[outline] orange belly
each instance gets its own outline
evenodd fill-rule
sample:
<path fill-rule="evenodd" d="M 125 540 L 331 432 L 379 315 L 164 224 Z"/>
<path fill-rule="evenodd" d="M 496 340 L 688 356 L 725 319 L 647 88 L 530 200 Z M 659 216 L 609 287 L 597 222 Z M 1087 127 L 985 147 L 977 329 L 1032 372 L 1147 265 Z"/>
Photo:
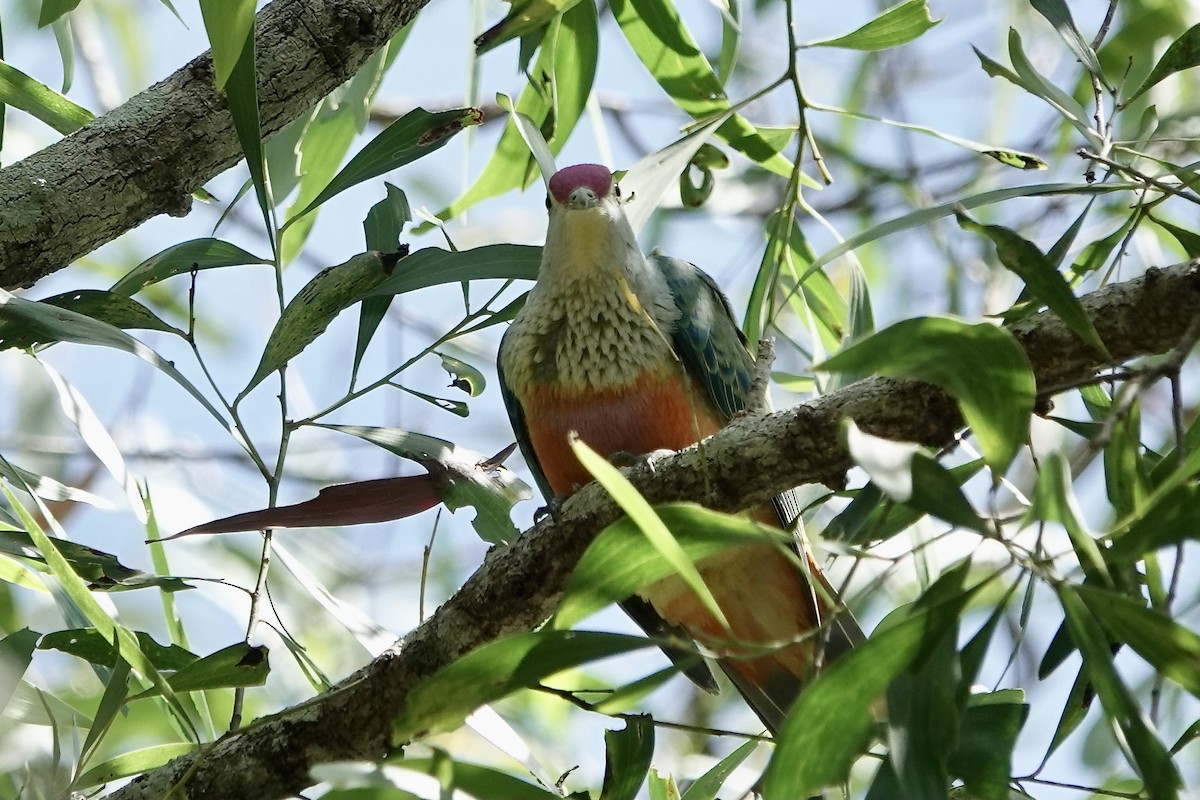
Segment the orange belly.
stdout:
<path fill-rule="evenodd" d="M 658 372 L 649 372 L 629 386 L 620 389 L 571 393 L 558 389 L 534 389 L 523 401 L 530 439 L 546 478 L 556 495 L 570 494 L 592 479 L 575 457 L 568 444 L 568 434 L 573 431 L 594 450 L 606 457 L 619 453 L 640 455 L 660 449 L 682 449 L 719 430 L 723 423 L 716 409 L 703 392 L 693 386 L 680 367 L 671 365 Z"/>

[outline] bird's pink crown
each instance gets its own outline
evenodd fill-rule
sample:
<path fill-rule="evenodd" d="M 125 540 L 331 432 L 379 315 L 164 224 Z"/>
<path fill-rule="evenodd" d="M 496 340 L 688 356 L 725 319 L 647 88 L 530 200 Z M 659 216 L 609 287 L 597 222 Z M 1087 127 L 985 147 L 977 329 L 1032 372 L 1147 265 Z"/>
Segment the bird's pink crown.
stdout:
<path fill-rule="evenodd" d="M 613 180 L 611 171 L 602 165 L 592 164 L 580 164 L 561 169 L 552 176 L 549 182 L 549 191 L 559 203 L 566 204 L 572 191 L 582 186 L 592 189 L 598 197 L 605 197 L 611 192 Z"/>

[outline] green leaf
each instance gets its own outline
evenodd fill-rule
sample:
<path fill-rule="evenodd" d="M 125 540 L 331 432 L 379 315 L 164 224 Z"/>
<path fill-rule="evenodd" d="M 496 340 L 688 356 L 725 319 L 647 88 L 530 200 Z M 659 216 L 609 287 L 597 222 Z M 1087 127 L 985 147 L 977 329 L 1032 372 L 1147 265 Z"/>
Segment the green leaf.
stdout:
<path fill-rule="evenodd" d="M 725 630 L 729 629 L 728 621 L 701 575 L 672 533 L 653 509 L 628 481 L 619 470 L 575 435 L 570 435 L 569 440 L 574 455 L 594 479 L 599 483 L 693 592 L 708 611 Z"/>
<path fill-rule="evenodd" d="M 1200 234 L 1165 221 L 1148 214 L 1149 219 L 1172 235 L 1190 258 L 1200 258 Z"/>
<path fill-rule="evenodd" d="M 39 11 L 37 24 L 38 28 L 44 28 L 63 16 L 74 10 L 79 4 L 80 0 L 41 0 L 41 6 Z"/>
<path fill-rule="evenodd" d="M 126 567 L 110 554 L 65 540 L 57 540 L 57 548 L 76 574 L 90 582 L 88 588 L 94 591 L 117 591 L 155 586 L 169 592 L 193 588 L 180 578 L 155 575 Z M 34 542 L 27 532 L 19 530 L 0 530 L 0 552 L 39 563 L 45 563 L 44 559 L 38 552 Z"/>
<path fill-rule="evenodd" d="M 1178 72 L 1190 69 L 1200 64 L 1200 24 L 1195 24 L 1181 35 L 1168 47 L 1142 84 L 1129 98 L 1124 101 L 1124 105 L 1130 104 L 1144 93 L 1167 77 Z"/>
<path fill-rule="evenodd" d="M 934 459 L 919 452 L 914 455 L 911 466 L 912 476 L 912 496 L 907 500 L 908 505 L 953 525 L 975 531 L 983 535 L 991 535 L 987 524 L 981 519 L 963 493 L 961 486 L 964 476 L 964 471 L 951 472 Z"/>
<path fill-rule="evenodd" d="M 292 215 L 284 225 L 284 230 L 317 207 L 346 189 L 401 167 L 443 147 L 454 135 L 466 127 L 482 123 L 482 113 L 476 108 L 460 108 L 431 113 L 417 107 L 394 122 L 372 140 L 348 162 L 316 197 L 300 211 Z"/>
<path fill-rule="evenodd" d="M 934 220 L 966 210 L 998 204 L 1019 197 L 1032 197 L 1066 195 L 1082 195 L 1086 196 L 1106 194 L 1117 191 L 1126 191 L 1140 188 L 1140 184 L 1111 182 L 1105 183 L 1096 182 L 1091 184 L 1081 183 L 1033 184 L 988 191 L 956 199 L 946 203 L 921 209 L 872 227 L 848 238 L 816 258 L 808 268 L 810 272 L 822 267 L 843 255 L 867 244 L 897 233 L 926 225 Z"/>
<path fill-rule="evenodd" d="M 34 496 L 53 501 L 83 502 L 99 508 L 110 509 L 114 505 L 103 498 L 80 489 L 65 485 L 56 480 L 20 467 L 0 457 L 0 477 L 6 478 L 18 489 L 28 488 Z"/>
<path fill-rule="evenodd" d="M 1030 0 L 1030 4 L 1048 21 L 1053 25 L 1068 47 L 1080 62 L 1089 72 L 1103 83 L 1104 79 L 1101 67 L 1095 52 L 1076 26 L 1065 0 Z"/>
<path fill-rule="evenodd" d="M 403 257 L 408 255 L 408 246 L 401 244 L 399 240 L 405 225 L 413 218 L 405 193 L 390 183 L 385 182 L 386 197 L 371 207 L 363 223 L 366 249 L 386 253 L 400 253 Z M 369 344 L 390 307 L 393 297 L 389 296 L 365 298 L 361 303 L 355 353 L 351 373 L 351 385 L 356 380 L 362 359 Z"/>
<path fill-rule="evenodd" d="M 200 0 L 201 12 L 211 47 L 212 58 L 216 75 L 215 84 L 218 91 L 224 89 L 247 45 L 253 46 L 252 36 L 255 6 L 254 0 Z"/>
<path fill-rule="evenodd" d="M 925 594 L 932 602 L 915 604 L 906 618 L 883 630 L 876 630 L 869 639 L 830 665 L 802 692 L 790 712 L 777 741 L 777 745 L 763 779 L 763 800 L 792 800 L 810 796 L 820 789 L 845 781 L 856 758 L 867 749 L 875 724 L 872 708 L 894 678 L 911 667 L 930 641 L 955 625 L 960 613 L 979 588 L 948 592 L 946 588 L 961 585 L 961 571 L 947 574 Z"/>
<path fill-rule="evenodd" d="M 1032 243 L 1010 229 L 994 225 L 981 225 L 963 214 L 958 214 L 960 227 L 986 237 L 995 245 L 998 257 L 1003 266 L 1021 278 L 1037 299 L 1057 315 L 1083 340 L 1107 358 L 1108 352 L 1092 321 L 1053 262 Z"/>
<path fill-rule="evenodd" d="M 526 86 L 518 97 L 514 110 L 526 116 L 538 128 L 553 154 L 560 151 L 582 115 L 594 81 L 599 46 L 597 13 L 594 3 L 577 4 L 550 24 L 542 41 L 537 60 L 527 73 L 537 81 Z M 514 189 L 524 189 L 535 179 L 535 161 L 522 135 L 516 114 L 511 114 L 492 155 L 473 185 L 436 216 L 445 219 L 458 215 L 476 203 Z"/>
<path fill-rule="evenodd" d="M 196 745 L 185 743 L 171 743 L 151 746 L 119 755 L 89 769 L 77 778 L 72 784 L 73 788 L 80 789 L 101 785 L 123 778 L 138 775 L 164 765 L 175 758 L 189 754 L 196 749 Z"/>
<path fill-rule="evenodd" d="M 258 104 L 255 47 L 253 31 L 253 0 L 234 0 L 237 4 L 230 14 L 221 14 L 225 29 L 221 31 L 222 40 L 228 42 L 235 37 L 243 44 L 240 54 L 231 62 L 229 71 L 223 75 L 221 65 L 217 66 L 217 89 L 224 89 L 228 107 L 255 191 L 267 234 L 271 239 L 273 251 L 276 243 L 274 209 L 274 200 L 267 172 Z M 215 51 L 217 44 L 209 18 L 215 12 L 214 3 L 225 5 L 225 0 L 202 0 L 202 9 Z M 245 30 L 241 31 L 242 19 L 248 4 L 250 17 Z"/>
<path fill-rule="evenodd" d="M 982 53 L 978 48 L 973 48 L 985 72 L 991 77 L 1001 77 L 1048 103 L 1065 119 L 1093 146 L 1099 146 L 1099 137 L 1089 126 L 1087 113 L 1074 98 L 1047 80 L 1035 70 L 1023 51 L 1019 34 L 1013 29 L 1009 31 L 1009 55 L 1016 71 L 1010 70 Z"/>
<path fill-rule="evenodd" d="M 270 671 L 267 646 L 252 646 L 245 642 L 239 642 L 192 662 L 166 678 L 173 691 L 181 693 L 212 689 L 260 686 L 264 684 Z M 161 688 L 154 688 L 132 698 L 139 699 L 160 694 Z"/>
<path fill-rule="evenodd" d="M 1098 587 L 1078 586 L 1076 592 L 1095 618 L 1114 634 L 1118 641 L 1126 643 L 1160 673 L 1166 676 L 1195 696 L 1200 697 L 1200 636 L 1179 624 L 1158 610 L 1151 609 L 1123 594 Z"/>
<path fill-rule="evenodd" d="M 436 354 L 440 357 L 443 369 L 453 377 L 450 386 L 466 393 L 471 397 L 477 397 L 482 393 L 486 385 L 485 377 L 481 371 L 460 359 L 438 352 Z"/>
<path fill-rule="evenodd" d="M 880 51 L 900 46 L 914 40 L 941 21 L 932 19 L 926 0 L 909 0 L 886 10 L 870 21 L 847 35 L 805 43 L 802 47 L 834 47 L 868 51 Z"/>
<path fill-rule="evenodd" d="M 168 324 L 143 305 L 123 295 L 101 290 L 77 290 L 36 301 L 41 303 L 70 311 L 122 329 L 135 329 L 156 330 L 186 337 L 183 331 Z M 0 322 L 0 349 L 13 347 L 27 348 L 44 341 L 38 337 L 36 330 L 24 331 L 13 321 Z"/>
<path fill-rule="evenodd" d="M 683 794 L 681 800 L 716 800 L 717 795 L 724 783 L 743 762 L 757 749 L 760 743 L 753 740 L 744 743 L 695 780 Z"/>
<path fill-rule="evenodd" d="M 460 789 L 470 797 L 491 800 L 563 800 L 561 795 L 532 783 L 527 782 L 497 768 L 448 759 L 441 751 L 435 751 L 434 757 L 404 758 L 396 762 L 403 767 L 438 777 L 444 789 Z"/>
<path fill-rule="evenodd" d="M 286 306 L 270 335 L 256 371 L 235 402 L 239 402 L 266 377 L 282 367 L 298 355 L 322 333 L 337 315 L 387 279 L 392 258 L 385 258 L 375 251 L 357 255 L 342 264 L 326 268 L 311 279 Z"/>
<path fill-rule="evenodd" d="M 1067 532 L 1084 573 L 1094 580 L 1111 581 L 1104 557 L 1097 542 L 1085 526 L 1073 491 L 1069 464 L 1060 452 L 1054 451 L 1042 460 L 1038 474 L 1038 479 L 1033 501 L 1024 518 L 1024 528 L 1036 522 L 1056 522 L 1062 525 Z"/>
<path fill-rule="evenodd" d="M 1106 553 L 1107 558 L 1115 564 L 1130 564 L 1140 560 L 1153 551 L 1189 540 L 1200 538 L 1200 487 L 1185 485 L 1173 489 L 1160 500 L 1148 508 L 1139 509 L 1137 516 L 1128 522 L 1128 526 L 1114 535 L 1112 545 Z"/>
<path fill-rule="evenodd" d="M 1082 654 L 1085 669 L 1111 723 L 1119 729 L 1131 763 L 1144 781 L 1149 796 L 1157 798 L 1177 797 L 1181 782 L 1180 775 L 1165 748 L 1152 729 L 1141 708 L 1116 671 L 1107 639 L 1096 619 L 1083 601 L 1079 588 L 1063 584 L 1058 587 L 1058 594 L 1064 610 L 1072 638 Z"/>
<path fill-rule="evenodd" d="M 603 530 L 587 548 L 572 574 L 551 624 L 557 629 L 567 629 L 611 604 L 622 601 L 643 587 L 672 573 L 672 566 L 631 519 L 624 517 Z M 733 546 L 775 541 L 784 547 L 786 540 L 780 531 L 739 516 L 718 513 L 692 504 L 667 504 L 654 509 L 660 519 L 677 541 L 687 561 L 694 562 Z"/>
<path fill-rule="evenodd" d="M 1024 702 L 1024 694 L 1022 690 L 1010 689 L 984 694 L 972 694 L 963 714 L 957 744 L 947 757 L 950 773 L 962 779 L 970 797 L 980 800 L 1007 800 L 1011 797 L 1009 789 L 1012 757 L 1018 735 L 1029 713 L 1030 705 Z"/>
<path fill-rule="evenodd" d="M 151 285 L 180 274 L 188 274 L 193 271 L 247 264 L 272 264 L 271 260 L 258 257 L 230 243 L 214 238 L 200 238 L 171 246 L 145 260 L 113 285 L 109 290 L 116 294 L 131 296 Z"/>
<path fill-rule="evenodd" d="M 615 0 L 610 7 L 627 40 L 651 75 L 679 107 L 694 119 L 706 122 L 713 116 L 729 110 L 730 104 L 720 81 L 673 6 L 654 0 Z M 760 135 L 753 125 L 740 115 L 733 115 L 719 127 L 715 133 L 731 146 L 778 175 L 789 177 L 792 170 L 791 163 Z"/>
<path fill-rule="evenodd" d="M 46 635 L 38 642 L 38 650 L 56 650 L 85 660 L 99 666 L 111 666 L 117 654 L 116 646 L 95 628 L 60 630 Z M 165 646 L 159 643 L 148 633 L 141 631 L 134 631 L 140 650 L 155 668 L 161 671 L 174 671 L 182 669 L 200 659 L 197 655 L 175 644 Z"/>
<path fill-rule="evenodd" d="M 475 39 L 476 55 L 479 56 L 513 39 L 529 35 L 548 25 L 555 16 L 564 13 L 575 5 L 579 0 L 513 0 L 508 12 L 502 20 Z"/>
<path fill-rule="evenodd" d="M 0 104 L 9 105 L 27 113 L 64 135 L 70 134 L 93 120 L 95 115 L 62 95 L 1 60 L 0 61 Z"/>
<path fill-rule="evenodd" d="M 1035 382 L 1026 355 L 1008 332 L 986 323 L 972 324 L 949 318 L 922 317 L 903 321 L 850 346 L 814 368 L 823 371 L 853 371 L 916 379 L 938 385 L 955 397 L 967 422 L 975 433 L 989 467 L 1003 474 L 1027 438 L 1036 392 Z"/>
<path fill-rule="evenodd" d="M 651 646 L 646 638 L 607 633 L 543 630 L 538 632 L 519 634 L 491 643 L 471 652 L 447 666 L 413 689 L 393 730 L 393 741 L 399 743 L 437 732 L 456 730 L 473 710 L 521 689 L 538 685 L 543 679 L 560 671 L 594 661 Z"/>
<path fill-rule="evenodd" d="M 448 251 L 438 248 L 426 248 L 416 251 L 399 262 L 386 280 L 367 292 L 368 296 L 402 294 L 440 284 L 488 279 L 514 279 L 535 280 L 541 260 L 541 247 L 503 244 L 486 246 L 462 251 Z"/>
<path fill-rule="evenodd" d="M 604 734 L 606 755 L 605 769 L 600 800 L 634 800 L 648 773 L 653 755 L 655 739 L 653 721 L 649 716 L 640 715 L 626 718 L 625 728 L 618 730 L 606 730 Z"/>
<path fill-rule="evenodd" d="M 470 412 L 469 407 L 466 403 L 458 400 L 454 400 L 429 394 L 403 386 L 397 386 L 402 390 L 436 407 L 460 417 L 464 418 L 468 417 Z"/>
<path fill-rule="evenodd" d="M 111 663 L 105 683 L 105 688 L 94 717 L 80 752 L 79 762 L 81 766 L 87 762 L 97 746 L 106 736 L 112 724 L 126 706 L 132 669 L 115 648 L 110 651 Z M 97 674 L 103 674 L 100 670 L 96 670 Z"/>
<path fill-rule="evenodd" d="M 7 635 L 0 640 L 0 712 L 4 711 L 32 660 L 32 655 L 40 635 L 26 627 Z"/>

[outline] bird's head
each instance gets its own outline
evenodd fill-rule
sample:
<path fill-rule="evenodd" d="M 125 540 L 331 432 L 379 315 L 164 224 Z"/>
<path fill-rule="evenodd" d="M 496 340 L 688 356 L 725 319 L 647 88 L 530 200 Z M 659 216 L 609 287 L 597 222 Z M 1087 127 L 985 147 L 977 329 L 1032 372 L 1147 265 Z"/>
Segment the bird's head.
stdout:
<path fill-rule="evenodd" d="M 620 189 L 609 169 L 598 164 L 581 164 L 564 168 L 555 173 L 548 182 L 547 206 L 550 216 L 543 262 L 543 275 L 547 269 L 561 274 L 587 271 L 600 267 L 608 269 L 621 268 L 625 271 L 639 268 L 644 260 L 622 206 Z"/>

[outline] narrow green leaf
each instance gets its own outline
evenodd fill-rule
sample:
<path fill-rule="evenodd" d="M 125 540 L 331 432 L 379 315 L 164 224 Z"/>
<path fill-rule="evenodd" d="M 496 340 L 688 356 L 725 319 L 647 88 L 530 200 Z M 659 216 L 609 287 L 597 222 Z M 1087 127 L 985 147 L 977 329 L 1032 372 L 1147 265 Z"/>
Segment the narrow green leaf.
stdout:
<path fill-rule="evenodd" d="M 41 4 L 38 16 L 37 24 L 38 28 L 43 28 L 49 25 L 64 15 L 74 10 L 79 4 L 80 0 L 41 0 Z"/>
<path fill-rule="evenodd" d="M 65 96 L 70 90 L 73 82 L 75 58 L 75 43 L 71 25 L 65 16 L 54 21 L 51 25 L 58 49 L 63 73 L 61 91 Z"/>
<path fill-rule="evenodd" d="M 372 206 L 363 222 L 366 249 L 386 253 L 399 253 L 403 256 L 408 255 L 408 247 L 399 241 L 405 225 L 413 218 L 405 193 L 390 183 L 385 182 L 386 197 Z M 391 295 L 365 298 L 360 305 L 359 323 L 354 358 L 351 371 L 351 386 L 355 381 L 365 352 L 394 299 Z"/>
<path fill-rule="evenodd" d="M 65 485 L 54 479 L 20 467 L 0 457 L 0 477 L 6 478 L 18 489 L 29 488 L 35 496 L 52 501 L 66 501 L 87 503 L 98 508 L 111 509 L 114 505 L 105 499 L 81 489 Z"/>
<path fill-rule="evenodd" d="M 1088 72 L 1104 83 L 1102 70 L 1095 52 L 1076 26 L 1065 0 L 1030 0 L 1030 4 L 1053 25 L 1068 47 Z"/>
<path fill-rule="evenodd" d="M 210 44 L 216 76 L 215 84 L 218 91 L 223 90 L 230 79 L 237 63 L 243 55 L 248 40 L 252 43 L 255 4 L 254 0 L 200 0 L 200 8 Z"/>
<path fill-rule="evenodd" d="M 239 642 L 190 663 L 167 677 L 167 681 L 173 691 L 182 693 L 212 689 L 259 686 L 264 684 L 270 671 L 267 646 L 252 646 L 245 642 Z M 160 694 L 161 688 L 154 688 L 130 699 L 138 699 Z"/>
<path fill-rule="evenodd" d="M 1028 358 L 1009 333 L 990 324 L 970 324 L 950 318 L 921 317 L 903 321 L 850 346 L 814 368 L 823 371 L 855 371 L 917 379 L 938 385 L 955 397 L 967 422 L 977 437 L 987 463 L 998 473 L 1005 471 L 1027 438 L 1036 389 Z"/>
<path fill-rule="evenodd" d="M 649 770 L 654 751 L 654 727 L 651 717 L 640 715 L 626 718 L 625 728 L 617 730 L 606 730 L 604 734 L 606 755 L 605 768 L 600 800 L 634 800 Z"/>
<path fill-rule="evenodd" d="M 937 639 L 920 661 L 894 678 L 887 690 L 887 736 L 891 766 L 902 796 L 908 800 L 945 800 L 948 777 L 947 757 L 957 742 L 960 721 L 958 707 L 961 679 L 956 643 L 958 624 L 951 624 L 937 634 L 930 632 L 929 639 Z"/>
<path fill-rule="evenodd" d="M 753 740 L 744 743 L 695 780 L 683 794 L 681 800 L 716 800 L 717 795 L 730 775 L 757 749 L 760 743 Z"/>
<path fill-rule="evenodd" d="M 1058 587 L 1058 594 L 1064 610 L 1072 638 L 1082 654 L 1085 667 L 1110 722 L 1119 729 L 1131 763 L 1141 776 L 1151 797 L 1160 798 L 1177 797 L 1181 782 L 1180 775 L 1165 748 L 1144 716 L 1140 707 L 1116 671 L 1107 639 L 1096 619 L 1082 600 L 1078 588 L 1065 584 Z"/>
<path fill-rule="evenodd" d="M 899 232 L 923 226 L 934 220 L 966 210 L 998 204 L 1014 198 L 1065 195 L 1100 195 L 1139 188 L 1139 184 L 1114 182 L 1106 183 L 1097 182 L 1092 184 L 1082 183 L 1033 184 L 988 191 L 960 198 L 943 204 L 921 209 L 867 229 L 848 238 L 816 258 L 807 270 L 812 271 L 828 264 L 841 256 L 862 246 Z"/>
<path fill-rule="evenodd" d="M 1021 278 L 1037 299 L 1062 319 L 1080 338 L 1107 358 L 1108 352 L 1092 321 L 1053 262 L 1032 243 L 1010 229 L 995 225 L 982 225 L 960 213 L 958 220 L 961 227 L 988 238 L 996 247 L 997 255 L 1003 266 Z"/>
<path fill-rule="evenodd" d="M 1200 538 L 1200 487 L 1185 485 L 1174 489 L 1148 508 L 1140 509 L 1136 517 L 1128 521 L 1127 527 L 1118 531 L 1113 540 L 1112 546 L 1106 553 L 1108 559 L 1117 564 L 1130 564 L 1143 559 L 1148 554 L 1165 547 Z"/>
<path fill-rule="evenodd" d="M 581 118 L 594 81 L 599 42 L 597 11 L 594 3 L 578 3 L 548 25 L 537 59 L 526 74 L 537 77 L 539 83 L 526 85 L 515 103 L 515 111 L 524 115 L 535 124 L 554 155 L 558 153 Z M 516 116 L 510 115 L 492 156 L 472 186 L 437 215 L 441 220 L 456 216 L 480 201 L 517 189 L 524 189 L 536 178 L 535 161 L 521 133 Z"/>
<path fill-rule="evenodd" d="M 396 169 L 439 149 L 463 128 L 480 124 L 482 120 L 482 113 L 476 108 L 461 108 L 432 113 L 416 108 L 395 121 L 373 139 L 346 164 L 320 193 L 304 208 L 290 217 L 285 225 L 285 229 L 320 205 L 348 188 Z"/>
<path fill-rule="evenodd" d="M 914 40 L 941 21 L 932 19 L 926 0 L 909 0 L 886 10 L 865 24 L 850 33 L 838 37 L 805 43 L 802 47 L 833 47 L 869 51 L 880 51 L 900 46 Z"/>
<path fill-rule="evenodd" d="M 575 5 L 579 0 L 514 0 L 504 18 L 475 39 L 476 55 L 480 56 L 513 39 L 529 35 L 548 25 L 555 16 L 564 13 Z"/>
<path fill-rule="evenodd" d="M 729 110 L 730 104 L 720 81 L 673 6 L 654 0 L 617 0 L 610 5 L 623 34 L 641 61 L 660 86 L 683 111 L 700 122 Z M 733 147 L 771 171 L 784 177 L 790 177 L 793 165 L 760 135 L 753 125 L 740 115 L 733 115 L 717 129 L 717 135 Z"/>
<path fill-rule="evenodd" d="M 541 260 L 541 247 L 503 244 L 486 246 L 462 251 L 449 251 L 438 248 L 426 248 L 416 251 L 399 262 L 386 280 L 367 292 L 368 296 L 403 294 L 427 287 L 449 283 L 489 279 L 514 279 L 535 280 Z"/>
<path fill-rule="evenodd" d="M 122 329 L 134 329 L 155 330 L 185 337 L 185 332 L 165 322 L 142 304 L 123 295 L 103 290 L 77 290 L 36 301 L 41 303 L 70 311 Z M 14 321 L 2 321 L 0 325 L 0 349 L 12 347 L 26 348 L 48 340 L 40 339 L 36 330 L 25 331 Z"/>
<path fill-rule="evenodd" d="M 716 74 L 722 86 L 727 86 L 737 61 L 741 38 L 741 26 L 739 21 L 740 13 L 738 0 L 729 0 L 718 4 L 722 14 L 722 41 L 716 69 Z"/>
<path fill-rule="evenodd" d="M 574 570 L 551 624 L 558 629 L 568 629 L 593 614 L 632 595 L 644 586 L 673 573 L 672 566 L 633 521 L 626 517 L 609 526 L 590 544 Z M 773 541 L 784 547 L 787 541 L 780 531 L 742 517 L 718 513 L 692 504 L 669 504 L 655 508 L 658 517 L 676 539 L 686 558 L 692 563 L 730 547 Z"/>
<path fill-rule="evenodd" d="M 82 789 L 97 786 L 123 778 L 138 775 L 164 765 L 173 759 L 191 753 L 196 749 L 196 745 L 185 743 L 171 743 L 147 747 L 117 756 L 93 767 L 82 774 L 73 783 L 73 788 Z"/>
<path fill-rule="evenodd" d="M 1104 557 L 1097 542 L 1085 526 L 1073 490 L 1069 464 L 1060 452 L 1054 451 L 1042 460 L 1038 474 L 1038 479 L 1033 501 L 1023 521 L 1025 527 L 1038 522 L 1057 522 L 1066 529 L 1082 569 L 1093 580 L 1111 581 Z"/>
<path fill-rule="evenodd" d="M 38 649 L 59 651 L 85 660 L 99 666 L 110 666 L 118 652 L 112 641 L 106 639 L 103 633 L 95 628 L 60 630 L 46 635 L 38 642 Z M 163 646 L 148 633 L 141 631 L 133 631 L 140 649 L 147 659 L 160 671 L 177 671 L 200 659 L 197 655 L 176 644 Z"/>
<path fill-rule="evenodd" d="M 1173 236 L 1186 253 L 1189 258 L 1200 258 L 1200 235 L 1193 231 L 1173 224 L 1148 214 L 1150 220 Z"/>
<path fill-rule="evenodd" d="M 111 652 L 111 666 L 105 684 L 105 689 L 82 747 L 79 762 L 81 766 L 86 763 L 96 747 L 105 737 L 112 724 L 125 706 L 128 695 L 128 686 L 132 670 L 128 662 L 121 658 L 115 642 Z"/>
<path fill-rule="evenodd" d="M 1013 750 L 1022 727 L 1029 714 L 1030 706 L 1024 702 L 1024 691 L 1009 689 L 986 694 L 972 695 L 963 714 L 957 744 L 948 756 L 948 764 L 951 774 L 961 779 L 970 796 L 979 800 L 1010 800 L 1014 795 L 1010 794 Z"/>
<path fill-rule="evenodd" d="M 964 607 L 980 586 L 964 591 L 946 591 L 949 585 L 940 581 L 927 592 L 926 597 L 943 596 L 942 600 L 914 605 L 905 619 L 875 633 L 865 642 L 830 665 L 802 692 L 787 718 L 763 780 L 763 800 L 790 800 L 811 796 L 820 789 L 845 781 L 856 758 L 867 749 L 875 723 L 872 708 L 894 678 L 915 662 L 930 641 L 955 624 Z M 961 571 L 942 579 L 961 586 Z"/>
<path fill-rule="evenodd" d="M 728 621 L 701 575 L 671 532 L 654 510 L 618 470 L 580 439 L 574 436 L 569 440 L 573 453 L 588 472 L 606 491 L 636 525 L 655 548 L 694 593 L 708 611 L 724 629 L 729 630 Z"/>
<path fill-rule="evenodd" d="M 392 258 L 384 259 L 378 252 L 367 252 L 353 257 L 342 264 L 324 269 L 310 280 L 287 305 L 271 332 L 257 369 L 247 385 L 238 396 L 238 402 L 269 375 L 282 367 L 299 354 L 321 334 L 338 314 L 385 281 Z"/>
<path fill-rule="evenodd" d="M 445 789 L 460 789 L 472 798 L 485 798 L 489 800 L 563 800 L 562 795 L 521 779 L 499 769 L 489 766 L 450 760 L 440 751 L 435 751 L 434 757 L 404 758 L 397 763 L 407 768 L 439 777 Z"/>
<path fill-rule="evenodd" d="M 144 344 L 115 327 L 80 314 L 16 297 L 0 288 L 0 322 L 13 321 L 51 340 L 109 347 L 127 352 L 151 364 L 170 377 L 197 400 L 224 428 L 226 424 L 222 416 L 203 394 L 170 363 Z"/>
<path fill-rule="evenodd" d="M 213 238 L 201 238 L 180 243 L 169 247 L 145 260 L 113 285 L 109 290 L 116 294 L 131 296 L 151 285 L 180 274 L 187 274 L 193 271 L 247 264 L 271 264 L 270 259 L 261 258 L 225 241 Z"/>
<path fill-rule="evenodd" d="M 465 418 L 469 416 L 470 412 L 469 406 L 465 402 L 437 396 L 422 392 L 403 386 L 399 386 L 400 389 L 436 407 L 460 417 Z"/>
<path fill-rule="evenodd" d="M 95 115 L 54 90 L 37 81 L 19 70 L 0 60 L 0 104 L 9 105 L 27 113 L 64 135 L 70 134 L 93 120 Z"/>
<path fill-rule="evenodd" d="M 411 691 L 406 704 L 393 729 L 393 741 L 399 743 L 437 732 L 457 729 L 468 715 L 477 708 L 506 696 L 519 689 L 535 686 L 546 677 L 572 667 L 651 646 L 646 638 L 607 633 L 544 630 L 539 632 L 519 634 L 485 645 L 450 664 Z"/>
<path fill-rule="evenodd" d="M 4 711 L 32 660 L 32 654 L 37 644 L 40 634 L 27 628 L 23 628 L 7 635 L 0 640 L 0 712 Z"/>
<path fill-rule="evenodd" d="M 983 535 L 991 535 L 988 526 L 979 516 L 961 490 L 962 473 L 954 473 L 944 467 L 934 459 L 918 451 L 914 456 L 911 464 L 912 478 L 912 496 L 907 500 L 908 505 L 953 525 L 975 531 Z"/>
<path fill-rule="evenodd" d="M 1121 641 L 1127 644 L 1160 673 L 1166 676 L 1194 695 L 1200 698 L 1200 636 L 1160 612 L 1117 592 L 1090 586 L 1078 586 L 1076 591 L 1092 614 Z"/>
<path fill-rule="evenodd" d="M 255 45 L 253 30 L 253 0 L 234 0 L 237 4 L 230 14 L 221 14 L 224 29 L 220 32 L 221 41 L 233 47 L 232 40 L 236 39 L 242 44 L 240 53 L 231 64 L 228 72 L 222 73 L 222 66 L 218 65 L 217 87 L 225 92 L 227 103 L 254 188 L 266 230 L 275 248 L 274 200 L 267 172 L 258 104 Z M 202 10 L 207 10 L 205 20 L 214 44 L 214 57 L 217 44 L 212 38 L 213 28 L 209 20 L 210 15 L 216 14 L 215 3 L 226 4 L 225 0 L 202 0 Z M 243 32 L 240 17 L 246 13 L 248 5 L 250 17 Z"/>
<path fill-rule="evenodd" d="M 1123 104 L 1129 105 L 1144 93 L 1170 75 L 1192 68 L 1200 64 L 1200 24 L 1195 24 L 1181 35 L 1168 47 L 1142 84 Z"/>

